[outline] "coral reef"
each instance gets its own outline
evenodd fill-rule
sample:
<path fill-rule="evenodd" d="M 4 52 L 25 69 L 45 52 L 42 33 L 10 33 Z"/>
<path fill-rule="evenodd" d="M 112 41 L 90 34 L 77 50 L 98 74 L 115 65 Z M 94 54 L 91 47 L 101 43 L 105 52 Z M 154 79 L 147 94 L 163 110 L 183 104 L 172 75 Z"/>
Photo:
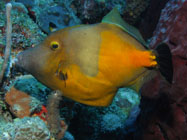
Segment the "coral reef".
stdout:
<path fill-rule="evenodd" d="M 174 70 L 173 81 L 172 85 L 168 85 L 162 78 L 163 77 L 158 76 L 154 79 L 145 85 L 142 90 L 142 103 L 141 107 L 142 111 L 138 121 L 139 123 L 139 133 L 136 134 L 138 139 L 142 137 L 143 140 L 169 140 L 167 139 L 173 140 L 180 139 L 185 140 L 187 137 L 187 127 L 186 123 L 187 115 L 186 117 L 187 108 L 186 110 L 187 104 L 186 100 L 187 96 L 187 54 L 187 47 L 186 49 L 187 42 L 186 38 L 187 28 L 183 25 L 187 25 L 187 19 L 186 15 L 187 11 L 187 1 L 181 0 L 170 0 L 162 11 L 160 19 L 151 42 L 151 46 L 154 48 L 157 45 L 162 42 L 166 42 L 169 46 L 171 50 L 173 57 L 173 64 Z"/>
<path fill-rule="evenodd" d="M 186 29 L 187 20 L 186 16 L 187 2 L 183 0 L 170 0 L 162 12 L 159 22 L 150 43 L 151 47 L 154 48 L 161 42 L 166 42 L 172 51 L 174 67 L 174 80 L 172 86 L 167 84 L 159 75 L 143 87 L 142 92 L 141 107 L 141 111 L 136 127 L 134 123 L 140 111 L 139 105 L 140 103 L 140 95 L 129 89 L 120 89 L 111 106 L 104 108 L 90 107 L 77 103 L 72 102 L 65 98 L 61 101 L 50 96 L 47 104 L 47 99 L 51 90 L 40 83 L 30 75 L 19 76 L 22 75 L 14 70 L 13 65 L 8 77 L 4 79 L 0 94 L 0 139 L 30 140 L 31 138 L 35 140 L 45 140 L 56 137 L 57 133 L 62 132 L 64 137 L 63 140 L 70 140 L 79 139 L 83 140 L 108 139 L 126 139 L 130 140 L 129 135 L 134 135 L 134 139 L 153 140 L 169 139 L 174 140 L 178 138 L 185 140 L 187 137 L 186 114 L 187 110 L 186 106 L 187 90 L 187 68 Z M 156 23 L 162 8 L 168 0 L 161 1 L 151 0 L 68 0 L 12 0 L 12 18 L 13 26 L 11 58 L 14 58 L 17 53 L 29 47 L 33 47 L 44 39 L 45 36 L 50 33 L 49 26 L 52 22 L 58 29 L 82 23 L 86 24 L 100 22 L 103 16 L 113 8 L 117 7 L 124 19 L 132 24 L 136 24 L 143 33 L 147 40 L 151 35 Z M 4 49 L 6 45 L 5 38 L 5 4 L 8 0 L 0 0 L 0 71 L 3 63 Z M 46 120 L 46 116 L 42 117 L 40 115 L 47 112 L 45 107 L 48 103 L 48 115 L 53 119 Z M 15 60 L 11 59 L 10 66 Z M 66 131 L 68 124 L 68 129 L 71 133 Z M 53 124 L 58 124 L 54 128 Z M 30 118 L 24 116 L 32 116 Z M 13 123 L 10 122 L 14 119 Z M 14 117 L 23 118 L 20 119 Z M 147 8 L 148 10 L 144 13 Z"/>

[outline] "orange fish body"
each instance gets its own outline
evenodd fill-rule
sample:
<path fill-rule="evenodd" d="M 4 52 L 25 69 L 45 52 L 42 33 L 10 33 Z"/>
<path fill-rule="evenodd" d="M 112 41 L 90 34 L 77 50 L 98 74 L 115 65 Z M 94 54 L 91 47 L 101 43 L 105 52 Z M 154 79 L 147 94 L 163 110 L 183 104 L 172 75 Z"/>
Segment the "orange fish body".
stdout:
<path fill-rule="evenodd" d="M 145 78 L 153 71 L 146 68 L 157 67 L 156 54 L 152 51 L 147 49 L 134 37 L 118 26 L 108 23 L 99 23 L 101 24 L 87 25 L 82 25 L 63 29 L 53 33 L 37 47 L 27 51 L 20 55 L 18 59 L 23 62 L 21 65 L 40 81 L 49 87 L 55 90 L 60 90 L 64 96 L 84 104 L 95 106 L 108 106 L 112 101 L 119 87 L 123 87 L 132 86 L 137 92 L 145 81 Z M 23 59 L 26 61 L 24 64 Z"/>
<path fill-rule="evenodd" d="M 85 103 L 91 105 L 98 106 L 96 105 L 102 106 L 106 106 L 110 104 L 118 88 L 125 86 L 130 86 L 136 79 L 139 75 L 143 74 L 147 71 L 145 67 L 150 67 L 153 60 L 149 57 L 152 56 L 150 51 L 145 50 L 145 48 L 133 38 L 126 34 L 119 28 L 115 26 L 111 25 L 107 25 L 102 23 L 102 24 L 89 27 L 94 29 L 92 30 L 97 30 L 93 28 L 97 28 L 103 29 L 97 35 L 101 37 L 101 41 L 98 47 L 99 47 L 98 60 L 98 64 L 97 68 L 90 66 L 90 68 L 95 69 L 99 72 L 92 74 L 92 72 L 85 74 L 81 67 L 75 64 L 70 65 L 68 69 L 63 71 L 66 71 L 68 78 L 66 81 L 66 86 L 59 85 L 65 96 L 66 96 L 79 102 Z M 95 62 L 95 58 L 90 58 L 91 65 L 94 60 Z M 76 94 L 81 95 L 76 97 Z M 136 42 L 136 44 L 133 43 Z"/>

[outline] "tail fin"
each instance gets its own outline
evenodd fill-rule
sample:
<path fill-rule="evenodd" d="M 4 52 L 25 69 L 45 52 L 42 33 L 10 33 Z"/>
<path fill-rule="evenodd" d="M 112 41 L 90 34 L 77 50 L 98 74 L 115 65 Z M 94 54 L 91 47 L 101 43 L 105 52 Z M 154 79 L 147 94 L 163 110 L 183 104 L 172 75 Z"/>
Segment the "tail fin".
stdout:
<path fill-rule="evenodd" d="M 163 43 L 159 45 L 158 45 L 155 50 L 156 50 L 156 51 L 158 55 L 156 59 L 158 64 L 158 68 L 160 72 L 171 85 L 173 78 L 173 70 L 172 55 L 169 48 L 167 44 Z"/>

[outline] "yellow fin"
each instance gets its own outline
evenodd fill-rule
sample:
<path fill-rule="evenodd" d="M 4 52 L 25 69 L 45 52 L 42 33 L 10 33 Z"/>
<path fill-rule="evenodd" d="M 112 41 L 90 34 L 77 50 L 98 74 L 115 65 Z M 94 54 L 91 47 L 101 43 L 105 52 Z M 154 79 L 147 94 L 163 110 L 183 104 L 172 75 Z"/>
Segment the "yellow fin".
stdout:
<path fill-rule="evenodd" d="M 138 80 L 136 83 L 129 87 L 132 89 L 138 93 L 139 93 L 140 89 L 141 88 L 143 84 L 141 83 L 143 83 L 142 80 Z"/>
<path fill-rule="evenodd" d="M 141 43 L 145 46 L 147 47 L 147 45 L 139 31 L 134 27 L 130 25 L 121 18 L 120 14 L 117 9 L 118 8 L 112 8 L 114 9 L 105 16 L 104 17 L 102 20 L 102 23 L 106 23 L 113 24 L 121 28 L 126 32 L 135 38 Z"/>

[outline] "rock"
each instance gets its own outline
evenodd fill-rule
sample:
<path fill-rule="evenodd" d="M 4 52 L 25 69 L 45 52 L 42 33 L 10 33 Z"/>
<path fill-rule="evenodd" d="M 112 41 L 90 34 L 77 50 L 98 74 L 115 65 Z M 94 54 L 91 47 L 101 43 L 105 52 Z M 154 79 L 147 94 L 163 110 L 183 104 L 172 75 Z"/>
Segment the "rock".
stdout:
<path fill-rule="evenodd" d="M 123 14 L 123 18 L 124 16 L 125 21 L 132 25 L 135 25 L 137 22 L 138 21 L 141 19 L 141 15 L 146 9 L 149 6 L 150 0 L 127 0 L 124 2 L 126 3 L 121 5 L 125 5 L 125 8 L 123 12 L 122 12 Z"/>
<path fill-rule="evenodd" d="M 22 119 L 15 119 L 13 123 L 9 123 L 0 126 L 0 138 L 3 140 L 49 140 L 50 138 L 50 133 L 45 124 L 39 117 L 26 117 Z"/>
<path fill-rule="evenodd" d="M 30 107 L 29 105 L 31 101 L 30 100 L 30 96 L 23 92 L 16 90 L 14 87 L 6 94 L 5 99 L 6 101 L 10 107 L 11 112 L 16 116 L 20 118 L 22 118 L 26 116 L 29 116 L 31 112 L 30 111 Z"/>
<path fill-rule="evenodd" d="M 35 4 L 35 0 L 32 1 L 28 0 L 16 0 L 16 2 L 18 2 L 22 3 L 27 7 L 33 7 Z"/>
<path fill-rule="evenodd" d="M 29 17 L 27 8 L 21 3 L 16 2 L 12 2 L 12 10 L 11 14 L 12 24 L 12 56 L 14 52 L 15 53 L 19 52 L 24 48 L 30 47 L 35 45 L 42 41 L 46 35 L 42 32 L 41 31 L 37 24 Z M 5 46 L 6 42 L 5 43 L 6 32 L 5 34 L 6 24 L 5 9 L 5 5 L 4 1 L 0 1 L 0 44 L 4 46 Z"/>
<path fill-rule="evenodd" d="M 6 103 L 10 106 L 10 111 L 17 117 L 22 118 L 26 116 L 30 116 L 31 113 L 38 108 L 39 108 L 40 102 L 38 101 L 39 100 L 35 101 L 36 99 L 34 98 L 33 98 L 26 93 L 18 90 L 16 88 L 12 87 L 9 92 L 6 93 L 5 98 Z"/>
<path fill-rule="evenodd" d="M 25 75 L 17 77 L 13 84 L 15 87 L 17 89 L 24 92 L 37 99 L 41 102 L 43 103 L 41 104 L 46 104 L 47 96 L 51 91 L 51 90 L 36 80 L 33 76 L 29 75 Z"/>
<path fill-rule="evenodd" d="M 74 114 L 73 118 L 70 122 L 68 129 L 74 135 L 75 139 L 79 139 L 84 140 L 90 139 L 91 140 L 100 139 L 104 140 L 112 138 L 119 139 L 124 139 L 125 135 L 130 132 L 134 132 L 135 130 L 134 123 L 140 111 L 139 105 L 140 101 L 140 96 L 136 92 L 131 89 L 127 88 L 120 88 L 117 93 L 111 105 L 107 107 L 96 107 L 88 106 L 77 103 L 75 105 L 73 108 Z M 79 127 L 79 129 L 76 128 Z"/>
<path fill-rule="evenodd" d="M 142 35 L 145 40 L 150 39 L 153 35 L 153 33 L 156 27 L 159 20 L 160 15 L 163 8 L 164 8 L 166 4 L 169 0 L 148 0 L 149 2 L 148 6 L 144 12 L 144 13 L 141 14 L 139 20 L 136 24 L 138 23 L 138 25 L 137 26 Z"/>
<path fill-rule="evenodd" d="M 58 30 L 66 27 L 80 24 L 80 20 L 73 14 L 71 9 L 68 11 L 64 8 L 60 6 L 54 6 L 52 7 L 47 8 L 49 9 L 43 10 L 40 14 L 39 16 L 38 14 L 37 21 L 38 21 L 40 26 L 45 32 L 50 33 L 50 26 L 49 28 L 50 23 L 54 24 L 56 26 L 56 30 Z M 68 7 L 67 9 L 69 9 Z"/>
<path fill-rule="evenodd" d="M 49 89 L 40 83 L 33 77 L 30 75 L 26 75 L 18 77 L 17 77 L 13 83 L 9 86 L 9 92 L 6 93 L 5 98 L 6 103 L 10 106 L 10 109 L 13 114 L 17 117 L 22 118 L 26 116 L 30 116 L 30 114 L 35 112 L 36 110 L 37 112 L 41 109 L 41 105 L 46 103 L 47 95 L 50 91 Z"/>
<path fill-rule="evenodd" d="M 155 78 L 146 84 L 144 86 L 142 89 L 141 114 L 138 120 L 139 128 L 135 136 L 138 140 L 141 138 L 144 140 L 174 140 L 178 139 L 185 140 L 187 139 L 187 123 L 186 125 L 187 117 L 186 113 L 187 109 L 187 38 L 186 40 L 187 32 L 187 28 L 184 26 L 187 25 L 187 19 L 186 15 L 187 11 L 187 1 L 181 0 L 170 0 L 162 11 L 161 16 L 153 37 L 151 43 L 152 48 L 155 48 L 159 43 L 164 42 L 168 44 L 171 50 L 173 58 L 173 69 L 174 67 L 173 80 L 172 85 L 170 85 L 160 76 L 155 77 Z"/>
<path fill-rule="evenodd" d="M 63 139 L 61 140 L 74 140 L 74 137 L 73 136 L 70 132 L 66 131 L 66 132 Z"/>

